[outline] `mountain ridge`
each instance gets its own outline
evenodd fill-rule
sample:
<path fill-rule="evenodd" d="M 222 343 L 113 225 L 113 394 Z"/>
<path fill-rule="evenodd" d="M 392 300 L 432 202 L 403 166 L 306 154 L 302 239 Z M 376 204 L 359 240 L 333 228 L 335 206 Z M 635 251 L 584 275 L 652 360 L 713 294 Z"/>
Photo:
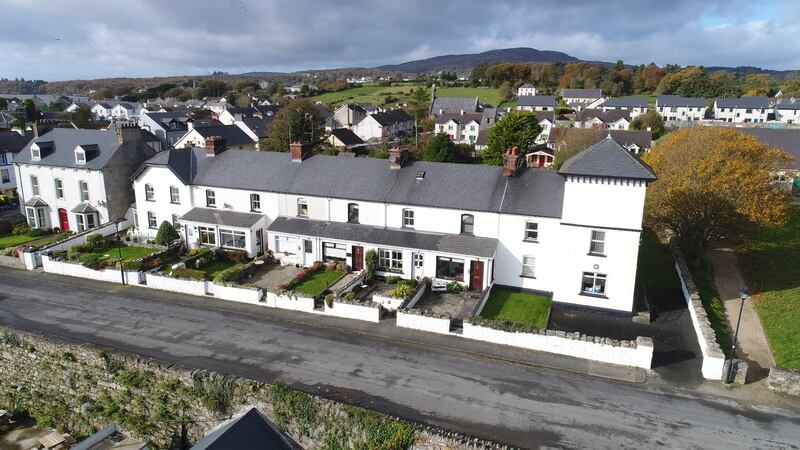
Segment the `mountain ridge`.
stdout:
<path fill-rule="evenodd" d="M 513 48 L 496 49 L 478 53 L 457 54 L 441 55 L 423 59 L 408 61 L 396 64 L 377 66 L 376 69 L 393 72 L 420 73 L 446 70 L 463 71 L 470 70 L 480 64 L 511 63 L 540 62 L 580 62 L 580 59 L 563 52 L 548 50 L 542 50 L 526 47 L 517 47 Z"/>

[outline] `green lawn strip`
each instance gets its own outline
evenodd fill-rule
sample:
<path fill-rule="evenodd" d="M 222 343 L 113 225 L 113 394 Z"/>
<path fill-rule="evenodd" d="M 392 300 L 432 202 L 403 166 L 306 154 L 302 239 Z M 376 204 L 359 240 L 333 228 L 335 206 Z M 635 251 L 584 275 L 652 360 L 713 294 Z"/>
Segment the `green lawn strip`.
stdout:
<path fill-rule="evenodd" d="M 223 271 L 233 267 L 241 267 L 245 264 L 236 262 L 226 259 L 222 258 L 211 262 L 203 266 L 201 266 L 199 270 L 205 271 L 207 275 L 207 279 L 212 280 L 220 273 Z"/>
<path fill-rule="evenodd" d="M 503 102 L 504 98 L 500 94 L 499 89 L 483 87 L 444 87 L 442 88 L 437 88 L 436 93 L 437 97 L 478 97 L 481 103 L 487 103 L 496 106 Z"/>
<path fill-rule="evenodd" d="M 489 298 L 481 312 L 481 316 L 488 319 L 505 320 L 542 329 L 546 329 L 551 303 L 550 298 L 525 292 L 516 291 L 502 288 L 493 288 Z"/>
<path fill-rule="evenodd" d="M 32 245 L 37 247 L 41 247 L 62 239 L 66 239 L 68 236 L 60 234 L 55 234 L 44 237 L 29 243 Z"/>
<path fill-rule="evenodd" d="M 39 238 L 35 237 L 31 237 L 26 235 L 6 235 L 1 237 L 0 238 L 0 249 L 4 249 L 9 247 L 13 247 L 35 240 Z"/>
<path fill-rule="evenodd" d="M 642 234 L 642 240 L 639 252 L 637 272 L 637 278 L 640 283 L 647 287 L 656 288 L 681 289 L 680 281 L 675 268 L 675 262 L 668 244 L 660 242 L 655 234 L 649 230 L 645 230 Z"/>
<path fill-rule="evenodd" d="M 714 283 L 713 269 L 708 261 L 703 257 L 700 262 L 695 266 L 690 268 L 691 273 L 701 298 L 701 301 L 707 314 L 710 324 L 716 335 L 717 341 L 726 356 L 730 356 L 730 351 L 732 343 L 731 331 L 726 320 L 724 306 L 720 299 Z"/>
<path fill-rule="evenodd" d="M 790 213 L 788 223 L 782 227 L 770 229 L 762 229 L 752 238 L 741 244 L 737 249 L 737 259 L 747 286 L 754 292 L 754 301 L 777 364 L 783 367 L 800 369 L 800 209 L 795 208 Z"/>
<path fill-rule="evenodd" d="M 315 297 L 334 284 L 346 275 L 346 272 L 336 271 L 328 271 L 324 269 L 321 269 L 307 276 L 292 287 L 293 291 L 309 295 Z"/>
<path fill-rule="evenodd" d="M 136 260 L 157 252 L 157 249 L 144 247 L 128 246 L 123 245 L 119 248 L 116 244 L 110 243 L 112 244 L 105 245 L 92 251 L 92 253 L 102 256 L 108 255 L 112 258 L 119 258 L 120 248 L 122 255 L 121 260 Z"/>
<path fill-rule="evenodd" d="M 384 106 L 387 97 L 397 98 L 387 104 L 392 105 L 399 103 L 408 103 L 411 97 L 411 91 L 418 86 L 412 83 L 405 83 L 400 85 L 386 86 L 368 85 L 355 87 L 334 92 L 325 93 L 312 97 L 312 100 L 319 101 L 326 104 L 338 104 L 348 102 L 365 102 Z M 441 97 L 478 97 L 481 103 L 489 103 L 493 105 L 499 105 L 503 100 L 499 93 L 499 89 L 482 87 L 442 87 L 437 89 L 436 96 Z"/>

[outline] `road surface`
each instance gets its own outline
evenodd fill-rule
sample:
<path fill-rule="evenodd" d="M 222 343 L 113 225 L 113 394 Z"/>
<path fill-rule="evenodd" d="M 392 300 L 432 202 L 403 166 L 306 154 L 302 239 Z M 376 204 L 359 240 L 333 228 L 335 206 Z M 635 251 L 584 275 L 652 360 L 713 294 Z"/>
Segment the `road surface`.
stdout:
<path fill-rule="evenodd" d="M 728 398 L 716 398 L 687 391 L 610 381 L 553 370 L 535 368 L 432 347 L 393 342 L 325 324 L 325 317 L 319 317 L 319 327 L 294 321 L 282 312 L 245 304 L 232 306 L 215 300 L 154 291 L 139 287 L 125 287 L 73 278 L 0 268 L 0 323 L 80 341 L 99 344 L 181 365 L 218 370 L 267 381 L 278 379 L 309 392 L 496 441 L 523 447 L 625 448 L 797 448 L 800 443 L 800 413 L 769 405 L 742 405 Z"/>

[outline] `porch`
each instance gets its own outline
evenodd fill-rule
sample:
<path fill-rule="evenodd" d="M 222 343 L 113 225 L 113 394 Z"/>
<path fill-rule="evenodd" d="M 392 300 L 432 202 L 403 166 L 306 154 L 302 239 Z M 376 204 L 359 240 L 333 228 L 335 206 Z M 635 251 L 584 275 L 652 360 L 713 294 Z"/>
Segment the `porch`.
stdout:
<path fill-rule="evenodd" d="M 262 255 L 265 251 L 266 246 L 263 240 L 263 230 L 266 218 L 263 214 L 239 212 L 222 209 L 196 207 L 179 218 L 177 228 L 189 246 L 221 247 L 225 249 L 245 251 L 250 258 Z M 150 228 L 159 226 L 157 224 L 149 223 Z"/>

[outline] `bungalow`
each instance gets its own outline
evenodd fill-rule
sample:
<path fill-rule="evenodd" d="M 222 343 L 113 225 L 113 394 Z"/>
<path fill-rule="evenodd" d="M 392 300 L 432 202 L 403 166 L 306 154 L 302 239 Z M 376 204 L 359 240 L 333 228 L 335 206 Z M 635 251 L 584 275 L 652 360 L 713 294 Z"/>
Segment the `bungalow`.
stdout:
<path fill-rule="evenodd" d="M 0 131 L 0 194 L 9 194 L 16 190 L 17 186 L 15 172 L 13 164 L 15 156 L 22 150 L 30 139 L 24 137 L 19 133 L 10 130 Z"/>
<path fill-rule="evenodd" d="M 520 86 L 517 90 L 517 97 L 528 96 L 535 96 L 537 95 L 537 91 L 536 87 L 532 84 L 527 83 Z"/>
<path fill-rule="evenodd" d="M 482 113 L 447 114 L 437 116 L 434 131 L 437 134 L 442 133 L 447 134 L 451 141 L 456 143 L 475 144 L 480 130 L 483 119 Z"/>
<path fill-rule="evenodd" d="M 181 148 L 204 147 L 206 140 L 210 137 L 220 137 L 225 140 L 226 144 L 229 148 L 245 150 L 258 150 L 258 142 L 236 125 L 219 125 L 217 126 L 205 126 L 201 127 L 195 126 L 191 128 L 179 139 L 175 143 L 174 148 Z"/>
<path fill-rule="evenodd" d="M 706 109 L 706 99 L 702 98 L 694 98 L 684 97 L 677 95 L 661 95 L 657 97 L 655 105 L 657 111 L 664 121 L 683 121 L 681 122 L 702 120 L 704 118 Z"/>
<path fill-rule="evenodd" d="M 98 101 L 93 104 L 91 108 L 91 112 L 96 120 L 109 120 L 112 116 L 112 110 L 114 107 L 114 103 L 110 101 Z"/>
<path fill-rule="evenodd" d="M 351 128 L 362 140 L 377 139 L 383 139 L 413 132 L 414 123 L 414 119 L 402 109 L 389 110 L 391 111 L 375 113 L 367 116 Z"/>
<path fill-rule="evenodd" d="M 34 139 L 17 154 L 14 162 L 18 184 L 18 192 L 29 226 L 36 228 L 59 228 L 65 231 L 72 230 L 80 232 L 110 221 L 125 218 L 134 199 L 130 184 L 130 177 L 143 162 L 157 153 L 143 142 L 141 129 L 134 125 L 120 125 L 116 131 L 58 128 L 49 130 L 42 124 L 34 124 Z"/>
<path fill-rule="evenodd" d="M 648 98 L 644 96 L 634 96 L 630 97 L 612 98 L 602 103 L 599 107 L 602 111 L 621 110 L 628 111 L 631 119 L 635 119 L 639 115 L 646 113 L 649 108 Z"/>
<path fill-rule="evenodd" d="M 540 95 L 536 95 L 534 96 L 523 96 L 518 98 L 516 109 L 518 110 L 531 111 L 555 111 L 556 105 L 556 100 L 554 96 Z"/>
<path fill-rule="evenodd" d="M 123 120 L 136 122 L 140 113 L 142 109 L 141 105 L 137 103 L 120 102 L 113 106 L 110 112 L 112 118 L 118 120 Z"/>
<path fill-rule="evenodd" d="M 715 120 L 732 123 L 763 123 L 767 121 L 770 107 L 770 101 L 768 97 L 764 96 L 747 96 L 738 98 L 719 98 L 715 100 L 713 107 Z"/>
<path fill-rule="evenodd" d="M 598 142 L 609 136 L 618 144 L 633 154 L 639 154 L 647 152 L 652 149 L 652 133 L 647 131 L 610 130 L 592 129 L 584 131 L 593 133 L 594 142 Z M 552 130 L 548 138 L 548 146 L 554 150 L 558 150 L 561 143 L 567 135 L 577 129 L 561 128 L 557 128 Z"/>
<path fill-rule="evenodd" d="M 588 108 L 595 108 L 605 100 L 602 94 L 602 89 L 562 89 L 562 97 L 565 103 L 571 108 L 577 111 Z"/>
<path fill-rule="evenodd" d="M 365 255 L 373 250 L 377 257 L 376 274 L 456 282 L 478 292 L 496 284 L 551 293 L 554 302 L 626 313 L 632 312 L 643 207 L 647 184 L 656 178 L 651 169 L 612 140 L 607 138 L 565 162 L 560 171 L 526 169 L 516 148 L 506 153 L 504 167 L 410 161 L 405 150 L 393 148 L 389 160 L 311 155 L 311 145 L 293 142 L 290 153 L 227 150 L 221 141 L 208 140 L 205 148 L 175 149 L 160 153 L 143 164 L 133 179 L 141 235 L 154 236 L 161 220 L 175 220 L 187 245 L 240 249 L 252 256 L 269 251 L 284 264 L 312 265 L 315 261 L 343 261 L 356 270 L 365 269 Z"/>
<path fill-rule="evenodd" d="M 629 110 L 625 109 L 613 109 L 606 111 L 599 109 L 586 109 L 579 111 L 576 115 L 575 128 L 595 128 L 606 129 L 627 130 L 633 119 Z"/>

